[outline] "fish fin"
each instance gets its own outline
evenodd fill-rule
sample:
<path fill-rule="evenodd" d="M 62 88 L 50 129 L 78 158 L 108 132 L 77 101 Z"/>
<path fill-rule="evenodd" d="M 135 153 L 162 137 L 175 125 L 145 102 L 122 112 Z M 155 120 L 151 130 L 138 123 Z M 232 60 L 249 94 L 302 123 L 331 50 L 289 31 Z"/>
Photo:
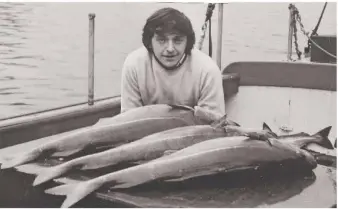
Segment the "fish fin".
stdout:
<path fill-rule="evenodd" d="M 203 176 L 211 175 L 223 172 L 225 171 L 225 169 L 217 168 L 219 169 L 202 170 L 198 172 L 197 172 L 182 176 L 169 178 L 164 180 L 166 182 L 177 182 L 182 181 L 193 178 Z"/>
<path fill-rule="evenodd" d="M 335 139 L 334 148 L 337 148 L 337 138 Z"/>
<path fill-rule="evenodd" d="M 43 167 L 35 163 L 28 163 L 30 164 L 26 164 L 15 167 L 16 170 L 20 172 L 30 174 L 34 174 L 34 175 L 38 174 L 43 171 L 47 167 Z"/>
<path fill-rule="evenodd" d="M 194 111 L 194 108 L 191 107 L 186 105 L 170 104 L 168 104 L 169 106 L 176 109 L 189 110 Z"/>
<path fill-rule="evenodd" d="M 224 127 L 229 125 L 234 126 L 239 126 L 237 127 L 241 126 L 237 123 L 231 120 L 228 120 L 227 118 L 227 114 L 226 114 L 219 119 L 214 121 L 211 125 L 213 128 L 217 128 Z"/>
<path fill-rule="evenodd" d="M 319 135 L 323 137 L 328 137 L 329 134 L 331 130 L 332 126 L 329 126 L 321 130 L 314 134 L 315 135 Z"/>
<path fill-rule="evenodd" d="M 179 150 L 166 150 L 165 152 L 164 150 L 163 156 L 171 155 L 172 154 L 178 151 Z"/>
<path fill-rule="evenodd" d="M 40 156 L 43 153 L 38 150 L 32 150 L 32 151 L 25 153 L 20 155 L 20 154 L 6 161 L 1 164 L 1 169 L 6 169 L 15 167 L 21 165 L 25 164 L 34 160 Z"/>
<path fill-rule="evenodd" d="M 264 134 L 256 132 L 247 132 L 249 133 L 244 134 L 250 138 L 247 139 L 251 140 L 255 140 L 264 141 L 268 143 L 270 147 L 271 145 L 272 147 L 272 144 L 269 138 Z"/>
<path fill-rule="evenodd" d="M 329 134 L 331 130 L 332 126 L 329 126 L 319 131 L 312 136 L 319 136 L 321 140 L 318 144 L 326 148 L 330 149 L 334 149 L 334 148 L 331 142 L 328 137 Z"/>
<path fill-rule="evenodd" d="M 53 179 L 54 182 L 64 184 L 69 184 L 80 183 L 84 181 L 84 180 L 73 179 L 71 178 L 65 177 L 61 177 L 59 178 Z"/>
<path fill-rule="evenodd" d="M 268 127 L 267 123 L 263 122 L 263 130 L 266 130 L 270 132 L 273 132 L 269 126 Z"/>
<path fill-rule="evenodd" d="M 268 133 L 269 134 L 273 137 L 277 138 L 279 136 L 274 132 L 273 132 L 271 128 L 270 129 L 269 125 L 266 124 L 268 123 L 263 122 L 263 130 L 267 131 Z"/>
<path fill-rule="evenodd" d="M 137 165 L 144 164 L 149 162 L 153 160 L 138 160 L 140 161 L 136 161 L 132 162 L 132 164 Z"/>
<path fill-rule="evenodd" d="M 97 190 L 102 185 L 100 184 L 95 184 L 90 181 L 80 183 L 76 184 L 67 184 L 55 187 L 45 190 L 45 193 L 55 195 L 64 195 L 68 196 L 66 198 L 62 204 L 61 208 L 66 208 L 70 207 L 87 196 L 88 195 Z"/>
<path fill-rule="evenodd" d="M 240 127 L 240 126 L 241 125 L 236 122 L 231 120 L 227 121 L 231 124 L 229 125 L 232 125 Z"/>
<path fill-rule="evenodd" d="M 221 126 L 225 123 L 227 123 L 227 114 L 225 114 L 225 115 L 211 123 L 210 126 L 214 127 L 212 128 L 217 128 Z"/>
<path fill-rule="evenodd" d="M 37 186 L 41 184 L 51 180 L 60 176 L 64 174 L 68 171 L 70 170 L 67 166 L 63 166 L 63 164 L 61 164 L 59 165 L 45 168 L 39 172 L 34 180 L 33 185 L 33 186 Z"/>
<path fill-rule="evenodd" d="M 82 148 L 84 147 L 80 147 L 80 148 L 69 150 L 62 151 L 53 153 L 51 156 L 54 157 L 63 157 L 70 156 L 79 152 L 84 149 Z"/>

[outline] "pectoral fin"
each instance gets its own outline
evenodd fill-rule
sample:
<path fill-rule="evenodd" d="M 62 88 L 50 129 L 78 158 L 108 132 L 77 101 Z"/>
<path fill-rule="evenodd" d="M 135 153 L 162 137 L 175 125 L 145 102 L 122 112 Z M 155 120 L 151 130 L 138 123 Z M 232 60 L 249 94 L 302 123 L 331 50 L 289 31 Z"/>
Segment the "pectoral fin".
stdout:
<path fill-rule="evenodd" d="M 206 176 L 215 174 L 224 172 L 226 170 L 222 168 L 215 168 L 213 169 L 207 169 L 194 172 L 187 174 L 182 174 L 181 176 L 169 178 L 164 180 L 166 182 L 177 182 L 182 181 L 193 178 L 202 176 Z"/>
<path fill-rule="evenodd" d="M 163 154 L 163 156 L 165 156 L 173 154 L 174 153 L 178 151 L 176 150 L 166 150 Z"/>
<path fill-rule="evenodd" d="M 54 157 L 64 157 L 72 155 L 81 151 L 82 150 L 83 150 L 82 146 L 81 148 L 69 150 L 62 151 L 60 152 L 56 152 L 51 155 Z"/>

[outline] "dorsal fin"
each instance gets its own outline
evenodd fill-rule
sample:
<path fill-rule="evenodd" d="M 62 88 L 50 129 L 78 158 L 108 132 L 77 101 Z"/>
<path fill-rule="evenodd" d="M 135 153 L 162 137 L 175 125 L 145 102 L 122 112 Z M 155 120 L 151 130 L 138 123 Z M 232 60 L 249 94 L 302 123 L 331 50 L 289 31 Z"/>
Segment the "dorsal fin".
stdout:
<path fill-rule="evenodd" d="M 274 133 L 271 129 L 267 124 L 268 123 L 263 122 L 263 130 L 267 131 L 272 135 L 275 137 L 278 137 L 276 133 Z"/>
<path fill-rule="evenodd" d="M 266 130 L 272 132 L 271 128 L 264 122 L 263 123 L 263 130 Z"/>

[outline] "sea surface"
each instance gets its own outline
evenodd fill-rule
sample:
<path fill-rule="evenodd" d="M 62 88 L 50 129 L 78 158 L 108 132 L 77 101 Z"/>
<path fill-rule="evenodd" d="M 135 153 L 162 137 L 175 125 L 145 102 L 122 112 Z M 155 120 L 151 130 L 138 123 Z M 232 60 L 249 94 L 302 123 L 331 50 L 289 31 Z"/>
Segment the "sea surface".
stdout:
<path fill-rule="evenodd" d="M 105 3 L 72 3 L 58 2 L 36 3 L 14 2 L 0 2 L 0 118 L 4 118 L 87 101 L 88 87 L 88 27 L 89 23 L 88 14 L 95 12 L 95 99 L 120 95 L 120 86 L 121 68 L 126 57 L 129 52 L 141 46 L 141 39 L 142 29 L 148 16 L 156 10 L 167 6 L 176 8 L 183 12 L 191 19 L 198 41 L 200 37 L 207 7 L 207 3 L 158 3 L 154 2 L 124 3 L 103 2 Z M 236 61 L 260 61 L 275 60 L 282 61 L 286 60 L 287 48 L 289 14 L 288 3 L 266 3 L 232 3 L 224 4 L 222 47 L 222 69 L 230 63 Z M 294 2 L 297 7 L 306 31 L 311 32 L 316 25 L 325 2 L 298 3 Z M 337 30 L 337 7 L 336 2 L 329 2 L 318 31 L 318 35 L 335 35 Z M 217 5 L 212 18 L 213 59 L 216 59 L 218 12 Z M 308 41 L 298 28 L 298 42 L 302 52 Z M 203 51 L 208 54 L 208 35 L 204 41 Z"/>

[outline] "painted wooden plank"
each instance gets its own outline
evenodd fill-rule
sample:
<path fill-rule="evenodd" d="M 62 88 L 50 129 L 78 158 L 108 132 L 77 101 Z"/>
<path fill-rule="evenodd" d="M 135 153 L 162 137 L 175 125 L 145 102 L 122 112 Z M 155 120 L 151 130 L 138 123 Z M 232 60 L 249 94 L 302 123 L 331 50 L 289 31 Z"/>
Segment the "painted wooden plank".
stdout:
<path fill-rule="evenodd" d="M 328 126 L 332 126 L 329 138 L 333 144 L 337 133 L 336 112 L 336 92 L 310 89 L 266 87 L 260 86 L 241 86 L 239 89 L 239 93 L 230 98 L 229 99 L 226 104 L 226 111 L 228 114 L 229 118 L 239 123 L 245 127 L 261 128 L 262 123 L 265 122 L 278 134 L 287 134 L 280 129 L 283 126 L 289 126 L 293 131 L 289 133 L 294 133 L 303 131 L 312 134 Z"/>
<path fill-rule="evenodd" d="M 31 114 L 21 117 L 14 118 L 2 121 L 0 121 L 0 148 L 11 146 L 32 140 L 72 130 L 86 126 L 92 125 L 101 118 L 115 115 L 120 112 L 120 97 L 110 99 L 96 102 L 95 106 L 81 105 L 77 105 L 73 107 L 62 108 L 55 110 Z"/>
<path fill-rule="evenodd" d="M 235 62 L 228 65 L 222 72 L 223 74 L 232 73 L 237 73 L 241 76 L 240 83 L 241 86 L 265 86 L 288 87 L 327 90 L 336 91 L 337 66 L 335 64 L 311 63 L 278 62 L 262 62 L 256 61 L 254 62 Z"/>

